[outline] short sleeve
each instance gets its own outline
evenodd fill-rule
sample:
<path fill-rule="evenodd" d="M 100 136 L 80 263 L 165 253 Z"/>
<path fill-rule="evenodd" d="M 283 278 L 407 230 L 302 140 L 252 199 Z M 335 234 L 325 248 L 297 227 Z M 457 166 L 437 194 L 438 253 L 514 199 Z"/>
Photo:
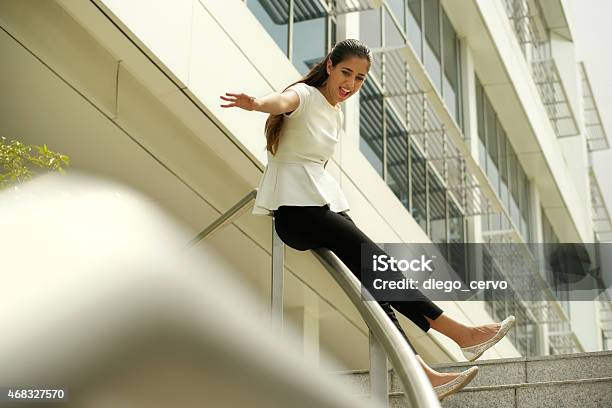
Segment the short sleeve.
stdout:
<path fill-rule="evenodd" d="M 289 113 L 285 113 L 285 117 L 293 117 L 299 115 L 301 111 L 303 111 L 305 106 L 307 105 L 311 95 L 311 88 L 307 85 L 303 83 L 297 83 L 287 88 L 286 90 L 291 90 L 295 92 L 298 96 L 300 101 L 298 107 L 293 111 Z"/>

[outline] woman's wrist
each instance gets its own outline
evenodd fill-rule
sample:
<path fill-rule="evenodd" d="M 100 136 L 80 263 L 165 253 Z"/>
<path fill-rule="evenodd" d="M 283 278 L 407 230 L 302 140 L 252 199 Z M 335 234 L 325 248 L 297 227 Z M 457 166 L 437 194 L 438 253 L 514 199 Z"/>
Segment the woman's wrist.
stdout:
<path fill-rule="evenodd" d="M 251 97 L 251 102 L 252 110 L 259 111 L 261 111 L 262 103 L 259 99 L 255 97 Z"/>

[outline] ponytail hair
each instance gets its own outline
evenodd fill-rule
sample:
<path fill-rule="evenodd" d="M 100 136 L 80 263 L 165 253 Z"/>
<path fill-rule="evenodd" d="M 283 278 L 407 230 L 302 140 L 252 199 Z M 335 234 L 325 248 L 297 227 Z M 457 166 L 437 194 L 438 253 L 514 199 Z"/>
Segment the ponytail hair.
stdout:
<path fill-rule="evenodd" d="M 301 79 L 288 86 L 285 90 L 291 86 L 300 83 L 304 83 L 310 86 L 318 88 L 322 86 L 327 80 L 329 76 L 326 69 L 328 61 L 331 60 L 332 66 L 336 66 L 339 63 L 351 57 L 357 57 L 367 59 L 371 66 L 372 60 L 371 50 L 357 39 L 348 39 L 337 43 L 324 59 L 319 62 Z M 265 123 L 265 131 L 267 143 L 266 149 L 275 155 L 277 151 L 285 115 L 284 113 L 279 115 L 270 114 Z"/>

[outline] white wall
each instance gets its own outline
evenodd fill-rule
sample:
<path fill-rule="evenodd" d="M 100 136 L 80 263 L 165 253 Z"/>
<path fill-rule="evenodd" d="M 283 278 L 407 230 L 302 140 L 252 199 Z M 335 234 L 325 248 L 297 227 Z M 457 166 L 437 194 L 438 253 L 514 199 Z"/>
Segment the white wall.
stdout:
<path fill-rule="evenodd" d="M 75 167 L 86 168 L 126 182 L 144 191 L 196 232 L 256 185 L 265 160 L 263 130 L 264 115 L 219 108 L 218 95 L 229 90 L 239 90 L 258 95 L 283 88 L 299 75 L 240 0 L 162 2 L 151 8 L 149 2 L 97 1 L 104 15 L 89 3 L 9 0 L 0 3 L 0 24 L 22 44 L 2 33 L 2 55 L 12 55 L 0 65 L 4 93 L 0 132 L 14 135 L 29 143 L 44 143 L 73 157 Z M 425 242 L 429 240 L 358 150 L 355 121 L 347 114 L 347 136 L 342 139 L 333 163 L 327 167 L 338 178 L 352 206 L 351 215 L 370 237 L 379 242 Z M 326 272 L 308 254 L 287 249 L 286 270 L 292 277 L 290 301 L 311 290 L 328 303 L 329 322 L 341 320 L 345 338 L 353 339 L 358 356 L 341 356 L 344 362 L 362 368 L 368 363 L 364 348 L 365 328 L 359 316 Z M 243 276 L 265 298 L 269 293 L 270 226 L 267 217 L 244 217 L 206 244 L 228 261 L 228 271 Z M 429 350 L 423 355 L 435 361 L 459 357 L 458 348 L 439 335 L 427 336 L 403 318 L 418 347 Z M 445 304 L 443 308 L 463 322 L 478 324 L 489 320 L 481 304 Z M 516 350 L 507 340 L 490 352 L 492 356 L 516 356 Z M 242 256 L 235 256 L 238 245 Z M 120 32 L 109 20 L 119 25 Z"/>

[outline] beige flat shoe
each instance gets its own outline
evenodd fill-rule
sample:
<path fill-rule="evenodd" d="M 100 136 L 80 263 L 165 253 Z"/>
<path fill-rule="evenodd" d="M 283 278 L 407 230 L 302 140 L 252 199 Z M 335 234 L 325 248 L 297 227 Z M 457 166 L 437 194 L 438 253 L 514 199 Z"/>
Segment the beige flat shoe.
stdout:
<path fill-rule="evenodd" d="M 474 366 L 462 372 L 459 376 L 445 384 L 433 388 L 440 401 L 448 396 L 453 394 L 459 391 L 472 381 L 478 372 L 478 366 Z"/>
<path fill-rule="evenodd" d="M 498 331 L 492 338 L 480 344 L 475 345 L 462 348 L 460 348 L 465 358 L 469 361 L 473 361 L 480 357 L 485 351 L 494 345 L 505 336 L 510 328 L 511 328 L 515 321 L 515 318 L 512 314 L 503 321 L 502 320 L 500 328 Z"/>

